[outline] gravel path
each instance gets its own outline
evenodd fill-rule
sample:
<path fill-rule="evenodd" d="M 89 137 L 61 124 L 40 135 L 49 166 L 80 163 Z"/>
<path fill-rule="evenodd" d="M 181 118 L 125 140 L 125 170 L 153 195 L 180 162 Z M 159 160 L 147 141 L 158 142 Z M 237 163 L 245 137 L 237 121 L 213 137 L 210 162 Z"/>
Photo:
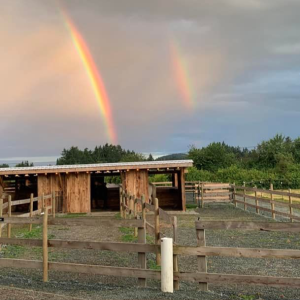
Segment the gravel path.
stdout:
<path fill-rule="evenodd" d="M 17 270 L 1 269 L 0 278 L 0 299 L 34 299 L 114 299 L 118 300 L 129 299 L 206 299 L 210 300 L 229 299 L 244 299 L 248 300 L 261 299 L 267 300 L 286 299 L 295 300 L 300 298 L 300 289 L 283 289 L 257 286 L 227 285 L 210 285 L 210 292 L 204 293 L 197 292 L 197 283 L 180 283 L 180 290 L 171 295 L 164 294 L 159 291 L 159 282 L 149 280 L 149 288 L 137 288 L 137 279 L 66 273 L 50 272 L 50 283 L 43 284 L 41 272 L 33 270 Z M 244 274 L 293 277 L 300 277 L 300 260 L 260 259 L 220 257 L 208 257 L 208 272 L 213 273 Z M 292 249 L 300 249 L 300 234 L 292 233 L 240 231 L 206 230 L 207 246 L 240 247 L 254 247 Z M 262 221 L 270 220 L 261 216 L 235 208 L 229 204 L 224 205 L 209 205 L 203 209 L 199 209 L 197 214 L 190 210 L 188 214 L 177 214 L 179 227 L 178 238 L 178 245 L 196 245 L 196 233 L 194 227 L 194 222 L 199 216 L 201 220 L 223 220 Z M 49 260 L 54 261 L 120 266 L 137 267 L 137 255 L 133 253 L 120 253 L 104 251 L 84 250 L 67 250 L 54 248 L 49 252 Z M 51 226 L 49 233 L 55 239 L 110 241 L 123 241 L 131 236 L 130 231 L 116 229 L 80 226 L 81 227 Z M 4 247 L 0 256 L 5 257 L 29 259 L 41 259 L 41 248 L 25 248 L 19 249 Z M 196 257 L 182 256 L 178 258 L 180 271 L 196 271 Z M 172 236 L 172 229 L 166 224 L 162 224 L 162 231 L 168 236 Z M 155 256 L 147 255 L 149 268 L 155 267 Z M 24 231 L 14 228 L 12 233 L 22 237 Z M 149 215 L 148 220 L 153 223 L 153 216 Z"/>

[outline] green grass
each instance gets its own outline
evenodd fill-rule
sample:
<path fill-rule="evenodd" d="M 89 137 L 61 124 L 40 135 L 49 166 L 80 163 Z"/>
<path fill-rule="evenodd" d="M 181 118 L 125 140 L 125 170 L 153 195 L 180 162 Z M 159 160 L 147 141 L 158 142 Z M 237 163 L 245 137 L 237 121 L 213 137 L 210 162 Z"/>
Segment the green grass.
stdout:
<path fill-rule="evenodd" d="M 121 227 L 119 229 L 122 234 L 121 240 L 124 242 L 135 242 L 137 241 L 137 237 L 134 237 L 134 230 L 133 228 Z"/>
<path fill-rule="evenodd" d="M 63 215 L 59 216 L 62 218 L 73 218 L 82 217 L 88 215 L 85 213 L 71 213 Z"/>
<path fill-rule="evenodd" d="M 161 270 L 161 266 L 157 265 L 156 262 L 157 261 L 152 260 L 148 260 L 148 269 L 155 270 Z"/>
<path fill-rule="evenodd" d="M 195 209 L 199 206 L 197 204 L 186 204 L 186 209 Z"/>
<path fill-rule="evenodd" d="M 115 218 L 118 220 L 121 220 L 122 218 L 120 212 L 119 212 L 115 214 Z"/>
<path fill-rule="evenodd" d="M 3 253 L 5 258 L 18 258 L 24 254 L 25 252 L 25 247 L 17 245 L 7 245 L 7 246 L 2 248 L 2 253 Z"/>

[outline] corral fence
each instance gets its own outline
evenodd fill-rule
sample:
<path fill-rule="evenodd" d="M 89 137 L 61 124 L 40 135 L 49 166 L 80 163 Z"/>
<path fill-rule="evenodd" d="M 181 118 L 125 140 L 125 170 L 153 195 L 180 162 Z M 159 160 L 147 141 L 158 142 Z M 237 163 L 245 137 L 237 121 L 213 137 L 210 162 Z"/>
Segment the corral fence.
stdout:
<path fill-rule="evenodd" d="M 138 278 L 138 285 L 145 287 L 148 279 L 162 280 L 160 270 L 148 270 L 146 262 L 146 253 L 157 253 L 161 251 L 160 245 L 152 245 L 146 244 L 146 220 L 134 219 L 106 220 L 96 217 L 82 217 L 71 219 L 49 217 L 47 208 L 42 217 L 30 217 L 24 218 L 12 217 L 1 219 L 3 224 L 39 224 L 43 226 L 43 239 L 0 238 L 0 244 L 29 246 L 34 247 L 43 247 L 43 261 L 0 258 L 0 267 L 42 270 L 44 283 L 49 280 L 48 271 L 58 271 L 110 276 Z M 300 278 L 231 274 L 209 273 L 207 269 L 207 257 L 212 256 L 239 257 L 285 259 L 300 259 L 300 250 L 220 247 L 210 247 L 206 246 L 205 230 L 243 230 L 276 231 L 300 233 L 300 223 L 282 222 L 243 222 L 213 221 L 196 221 L 195 225 L 197 241 L 197 247 L 173 245 L 173 254 L 179 256 L 185 255 L 192 256 L 197 256 L 198 266 L 197 272 L 182 272 L 178 270 L 173 271 L 174 284 L 179 288 L 179 281 L 197 282 L 200 290 L 204 291 L 208 289 L 208 284 L 237 284 L 266 285 L 278 287 L 293 287 L 300 288 Z M 77 226 L 105 226 L 109 228 L 116 227 L 138 227 L 138 243 L 122 243 L 62 240 L 48 239 L 48 229 L 50 225 Z M 83 249 L 90 249 L 138 253 L 139 268 L 118 267 L 72 263 L 48 262 L 48 248 Z"/>

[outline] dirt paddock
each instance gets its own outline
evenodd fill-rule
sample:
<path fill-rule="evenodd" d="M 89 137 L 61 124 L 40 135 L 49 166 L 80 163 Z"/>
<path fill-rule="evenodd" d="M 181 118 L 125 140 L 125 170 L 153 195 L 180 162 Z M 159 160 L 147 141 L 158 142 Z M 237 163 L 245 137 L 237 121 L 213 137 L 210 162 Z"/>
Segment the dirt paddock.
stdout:
<path fill-rule="evenodd" d="M 148 280 L 148 288 L 137 288 L 137 279 L 70 273 L 49 272 L 49 283 L 42 283 L 42 272 L 33 270 L 0 269 L 0 300 L 13 299 L 52 299 L 56 300 L 67 299 L 190 299 L 204 300 L 233 299 L 242 299 L 247 300 L 262 299 L 266 300 L 287 299 L 293 300 L 300 299 L 300 289 L 285 289 L 262 286 L 238 285 L 209 285 L 210 292 L 197 292 L 197 283 L 180 283 L 180 290 L 171 295 L 160 293 L 160 283 L 153 280 Z M 242 258 L 220 257 L 208 257 L 208 273 L 215 273 L 293 277 L 300 277 L 300 260 Z M 300 233 L 238 231 L 207 230 L 206 234 L 207 246 L 239 247 L 285 249 L 300 249 Z M 271 221 L 271 220 L 255 214 L 237 209 L 231 204 L 225 205 L 212 205 L 201 209 L 198 213 L 191 210 L 184 214 L 178 214 L 178 244 L 196 246 L 196 232 L 193 224 L 198 217 L 202 220 Z M 129 267 L 137 267 L 137 254 L 92 250 L 62 249 L 54 248 L 49 250 L 49 260 L 53 261 Z M 136 242 L 130 229 L 124 228 L 117 229 L 81 226 L 72 227 L 60 226 L 49 226 L 49 238 L 69 240 L 80 240 Z M 38 260 L 42 258 L 42 249 L 17 246 L 2 246 L 0 257 Z M 25 238 L 41 238 L 41 230 L 40 226 L 35 226 L 32 232 L 28 233 L 27 229 L 13 226 L 12 235 Z M 179 256 L 179 270 L 184 271 L 197 271 L 196 257 L 188 256 Z M 151 269 L 157 269 L 154 255 L 149 253 L 147 265 Z M 164 234 L 171 236 L 171 229 L 167 226 L 162 226 Z M 153 238 L 150 234 L 147 238 L 148 243 L 153 243 Z M 102 218 L 118 218 L 114 215 L 107 215 Z M 149 216 L 150 224 L 153 217 Z"/>

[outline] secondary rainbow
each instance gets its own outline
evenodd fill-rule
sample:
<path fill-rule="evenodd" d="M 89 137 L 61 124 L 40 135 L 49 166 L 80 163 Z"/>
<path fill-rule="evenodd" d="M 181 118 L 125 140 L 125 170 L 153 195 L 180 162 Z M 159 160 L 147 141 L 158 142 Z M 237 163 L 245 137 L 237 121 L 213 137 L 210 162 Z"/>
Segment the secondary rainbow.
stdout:
<path fill-rule="evenodd" d="M 183 56 L 180 51 L 180 49 L 178 45 L 175 41 L 171 41 L 170 45 L 170 49 L 173 69 L 175 78 L 178 88 L 178 89 L 185 104 L 188 108 L 192 108 L 193 104 L 193 99 L 192 86 L 191 81 L 189 76 L 187 64 Z"/>
<path fill-rule="evenodd" d="M 102 114 L 104 119 L 105 125 L 107 129 L 107 133 L 111 143 L 116 144 L 117 142 L 117 134 L 114 125 L 111 106 L 108 95 L 106 91 L 104 83 L 100 73 L 89 50 L 87 45 L 82 36 L 66 12 L 61 9 L 60 8 L 60 12 L 64 20 L 66 27 L 70 34 L 75 47 L 77 51 L 84 66 L 90 81 L 94 94 L 96 98 Z"/>

